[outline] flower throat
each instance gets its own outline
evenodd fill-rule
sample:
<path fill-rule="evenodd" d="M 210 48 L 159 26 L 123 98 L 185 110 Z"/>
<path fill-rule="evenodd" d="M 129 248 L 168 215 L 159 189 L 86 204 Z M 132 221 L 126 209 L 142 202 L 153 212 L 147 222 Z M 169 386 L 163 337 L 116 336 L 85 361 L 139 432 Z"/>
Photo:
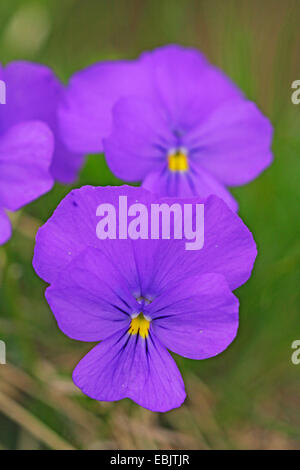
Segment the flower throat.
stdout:
<path fill-rule="evenodd" d="M 128 332 L 132 335 L 136 335 L 139 334 L 144 340 L 148 337 L 150 325 L 150 321 L 145 318 L 142 312 L 139 315 L 134 318 L 132 318 Z"/>
<path fill-rule="evenodd" d="M 168 167 L 170 171 L 175 172 L 184 172 L 188 170 L 189 168 L 187 153 L 184 149 L 179 149 L 177 150 L 172 150 L 168 155 Z"/>

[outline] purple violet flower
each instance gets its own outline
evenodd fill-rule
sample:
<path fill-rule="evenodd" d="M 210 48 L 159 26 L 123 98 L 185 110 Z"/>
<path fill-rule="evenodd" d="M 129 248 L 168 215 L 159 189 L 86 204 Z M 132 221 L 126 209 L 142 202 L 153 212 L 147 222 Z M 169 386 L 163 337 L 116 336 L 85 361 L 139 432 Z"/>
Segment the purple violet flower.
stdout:
<path fill-rule="evenodd" d="M 270 149 L 272 137 L 272 128 L 268 119 L 263 116 L 254 103 L 247 100 L 236 86 L 219 70 L 213 66 L 196 50 L 171 45 L 143 54 L 137 61 L 98 64 L 76 74 L 72 79 L 59 112 L 63 134 L 69 147 L 78 152 L 100 152 L 104 149 L 108 164 L 114 174 L 125 181 L 142 181 L 145 188 L 157 194 L 182 197 L 198 196 L 205 198 L 211 194 L 215 194 L 222 198 L 233 210 L 237 210 L 237 204 L 226 187 L 246 184 L 260 174 L 273 161 Z"/>
<path fill-rule="evenodd" d="M 13 119 L 11 105 L 7 104 L 14 95 L 11 88 L 11 80 L 6 81 L 8 77 L 0 66 L 0 79 L 6 83 L 6 104 L 0 104 L 0 244 L 6 243 L 11 235 L 11 225 L 5 210 L 15 211 L 37 198 L 51 189 L 53 182 L 49 169 L 52 160 L 54 145 L 53 134 L 46 124 L 37 120 L 22 119 L 22 108 L 15 107 L 16 115 Z M 21 91 L 17 88 L 13 90 L 17 94 Z"/>
<path fill-rule="evenodd" d="M 67 336 L 80 341 L 102 341 L 80 361 L 73 374 L 74 383 L 89 397 L 103 401 L 116 401 L 127 397 L 144 407 L 154 411 L 164 412 L 180 406 L 185 398 L 184 384 L 179 371 L 168 350 L 188 358 L 203 359 L 219 354 L 234 340 L 238 326 L 238 300 L 231 292 L 249 279 L 256 255 L 256 246 L 251 234 L 238 216 L 232 212 L 222 200 L 213 195 L 204 201 L 205 227 L 204 247 L 200 250 L 185 251 L 185 240 L 172 237 L 165 239 L 111 239 L 99 240 L 96 235 L 96 228 L 99 221 L 96 211 L 100 204 L 111 204 L 117 209 L 120 196 L 126 196 L 129 204 L 142 204 L 148 208 L 153 204 L 176 203 L 184 210 L 188 202 L 199 203 L 199 198 L 180 200 L 158 198 L 144 189 L 124 186 L 119 188 L 86 186 L 71 192 L 60 204 L 46 224 L 38 230 L 33 265 L 38 275 L 51 285 L 46 292 L 46 297 L 60 328 Z M 116 231 L 120 236 L 121 218 Z M 149 214 L 148 223 L 152 220 Z"/>
<path fill-rule="evenodd" d="M 53 132 L 55 139 L 55 146 L 52 163 L 50 169 L 52 175 L 55 180 L 62 183 L 71 183 L 75 181 L 78 171 L 82 164 L 84 158 L 82 154 L 68 150 L 61 139 L 60 132 L 57 121 L 57 112 L 58 106 L 63 97 L 65 88 L 55 76 L 51 69 L 43 65 L 22 61 L 15 61 L 5 66 L 2 71 L 7 91 L 6 105 L 0 107 L 1 132 L 6 131 L 10 127 L 16 124 L 30 120 L 37 120 L 45 122 Z"/>

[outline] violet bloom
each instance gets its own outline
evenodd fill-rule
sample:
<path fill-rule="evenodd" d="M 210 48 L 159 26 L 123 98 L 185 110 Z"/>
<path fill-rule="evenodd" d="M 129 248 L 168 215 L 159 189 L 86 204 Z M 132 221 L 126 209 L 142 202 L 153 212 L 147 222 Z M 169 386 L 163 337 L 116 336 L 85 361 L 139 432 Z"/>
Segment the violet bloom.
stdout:
<path fill-rule="evenodd" d="M 186 251 L 183 239 L 116 239 L 99 240 L 96 235 L 96 227 L 99 221 L 96 211 L 100 203 L 112 204 L 117 210 L 119 195 L 127 195 L 128 205 L 140 203 L 149 207 L 153 203 L 175 203 L 169 199 L 158 199 L 144 189 L 124 186 L 119 188 L 86 186 L 71 192 L 60 204 L 50 219 L 39 231 L 37 235 L 33 265 L 38 275 L 52 285 L 46 290 L 46 297 L 60 328 L 67 336 L 80 341 L 102 341 L 80 361 L 73 374 L 74 383 L 91 398 L 103 401 L 114 401 L 128 397 L 149 410 L 164 412 L 181 405 L 185 398 L 184 385 L 179 371 L 168 350 L 191 359 L 205 359 L 221 353 L 235 338 L 238 326 L 238 301 L 231 291 L 241 285 L 249 278 L 256 255 L 256 248 L 251 234 L 239 217 L 230 210 L 222 200 L 212 195 L 205 203 L 205 245 L 200 251 Z M 188 200 L 175 200 L 182 208 Z M 194 199 L 189 202 L 200 203 L 199 199 Z"/>
<path fill-rule="evenodd" d="M 246 100 L 239 90 L 218 70 L 207 63 L 203 56 L 196 51 L 170 46 L 143 55 L 140 61 L 140 66 L 151 79 L 153 91 L 150 96 L 122 98 L 116 105 L 113 114 L 114 122 L 111 135 L 103 144 L 108 164 L 117 177 L 130 181 L 143 181 L 143 186 L 157 194 L 173 196 L 196 196 L 206 197 L 211 194 L 216 194 L 226 201 L 233 210 L 237 210 L 237 204 L 225 186 L 242 185 L 252 180 L 271 163 L 272 157 L 270 150 L 272 131 L 271 125 L 252 102 Z"/>
<path fill-rule="evenodd" d="M 54 146 L 53 135 L 48 126 L 43 122 L 36 120 L 22 120 L 22 114 L 18 115 L 18 109 L 15 110 L 17 114 L 14 120 L 11 114 L 11 109 L 8 103 L 11 97 L 11 81 L 6 81 L 7 76 L 0 65 L 0 79 L 6 82 L 6 99 L 7 104 L 0 104 L 0 244 L 4 243 L 11 237 L 11 225 L 5 210 L 15 211 L 37 198 L 51 189 L 53 182 L 49 169 L 52 159 Z M 15 94 L 19 93 L 19 89 L 14 89 Z"/>
<path fill-rule="evenodd" d="M 43 65 L 22 61 L 16 61 L 9 64 L 3 68 L 3 79 L 6 83 L 7 93 L 6 105 L 0 107 L 0 113 L 2 124 L 2 131 L 6 130 L 13 125 L 30 120 L 39 120 L 45 122 L 53 132 L 55 139 L 55 147 L 50 170 L 53 177 L 56 181 L 63 183 L 70 183 L 75 181 L 79 169 L 83 162 L 83 155 L 76 152 L 72 152 L 66 148 L 61 139 L 57 121 L 57 112 L 58 106 L 63 97 L 64 91 L 64 87 L 55 76 L 51 69 Z"/>
<path fill-rule="evenodd" d="M 237 203 L 225 187 L 247 184 L 269 165 L 272 160 L 270 149 L 272 130 L 270 123 L 261 113 L 221 71 L 210 65 L 198 51 L 171 45 L 145 53 L 136 62 L 105 64 L 99 64 L 75 75 L 71 82 L 60 112 L 61 124 L 66 141 L 72 150 L 85 151 L 101 151 L 103 147 L 102 138 L 108 137 L 103 143 L 108 164 L 115 175 L 126 181 L 142 181 L 144 187 L 156 194 L 172 196 L 195 196 L 206 197 L 211 194 L 216 194 L 226 201 L 232 209 L 237 210 Z"/>

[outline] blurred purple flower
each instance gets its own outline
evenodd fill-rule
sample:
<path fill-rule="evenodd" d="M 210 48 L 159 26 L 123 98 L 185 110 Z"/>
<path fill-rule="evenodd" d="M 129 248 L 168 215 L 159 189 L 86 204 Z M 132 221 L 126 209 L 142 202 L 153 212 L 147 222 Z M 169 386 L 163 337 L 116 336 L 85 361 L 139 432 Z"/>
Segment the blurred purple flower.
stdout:
<path fill-rule="evenodd" d="M 195 196 L 206 197 L 211 194 L 216 194 L 226 201 L 233 210 L 237 210 L 237 204 L 225 186 L 243 185 L 258 176 L 272 161 L 271 147 L 272 128 L 268 119 L 263 116 L 254 103 L 249 102 L 232 82 L 218 69 L 210 65 L 198 51 L 177 46 L 167 46 L 151 52 L 144 53 L 136 62 L 105 63 L 96 65 L 76 74 L 72 79 L 59 112 L 63 134 L 69 147 L 75 151 L 94 152 L 105 151 L 108 164 L 115 175 L 126 181 L 142 181 L 144 187 L 157 194 L 173 196 Z"/>
<path fill-rule="evenodd" d="M 148 207 L 153 203 L 162 203 L 170 200 L 157 198 L 142 188 L 122 187 L 117 188 L 88 186 L 71 192 L 60 204 L 53 215 L 37 234 L 33 264 L 38 275 L 51 284 L 46 293 L 46 297 L 61 330 L 71 338 L 82 341 L 102 341 L 80 361 L 73 374 L 74 383 L 91 398 L 103 401 L 114 401 L 128 397 L 149 410 L 164 412 L 181 405 L 185 398 L 184 385 L 179 371 L 167 349 L 188 358 L 203 359 L 219 354 L 234 340 L 238 326 L 238 301 L 231 291 L 245 282 L 249 278 L 256 255 L 256 248 L 251 234 L 238 216 L 231 211 L 220 198 L 212 196 L 205 201 L 205 241 L 203 249 L 198 251 L 184 251 L 184 240 L 169 239 L 161 240 L 108 239 L 100 241 L 96 235 L 96 227 L 99 219 L 96 215 L 96 208 L 103 203 L 110 203 L 116 207 L 119 195 L 127 195 L 128 204 L 140 202 Z M 181 206 L 188 200 L 175 200 Z M 192 199 L 195 204 L 200 199 Z"/>
<path fill-rule="evenodd" d="M 63 96 L 64 91 L 64 87 L 55 76 L 51 69 L 43 65 L 22 61 L 16 61 L 9 64 L 3 68 L 3 80 L 5 81 L 7 90 L 6 105 L 0 107 L 1 132 L 4 132 L 13 125 L 30 120 L 37 120 L 45 122 L 53 132 L 55 139 L 55 147 L 50 170 L 54 180 L 63 183 L 71 183 L 76 179 L 78 171 L 83 162 L 83 155 L 75 152 L 70 152 L 63 143 L 61 139 L 57 121 L 57 113 L 58 105 Z"/>
<path fill-rule="evenodd" d="M 50 174 L 49 169 L 52 160 L 54 144 L 52 132 L 46 124 L 33 118 L 32 120 L 22 119 L 22 110 L 17 107 L 15 109 L 16 116 L 14 120 L 12 116 L 11 106 L 8 104 L 13 96 L 11 86 L 11 81 L 7 80 L 7 76 L 0 66 L 0 79 L 4 81 L 7 89 L 6 104 L 0 106 L 0 244 L 4 243 L 11 237 L 11 227 L 9 219 L 4 210 L 15 211 L 50 190 L 53 184 L 53 179 Z M 17 94 L 20 92 L 18 88 L 13 91 Z"/>
<path fill-rule="evenodd" d="M 216 194 L 226 201 L 233 210 L 237 210 L 237 204 L 225 186 L 241 185 L 250 181 L 269 165 L 272 159 L 270 149 L 272 134 L 272 128 L 269 122 L 260 112 L 254 104 L 246 100 L 241 93 L 220 71 L 208 64 L 202 55 L 195 51 L 174 46 L 170 46 L 143 55 L 140 61 L 140 66 L 151 79 L 153 90 L 151 95 L 140 97 L 131 97 L 120 99 L 113 109 L 113 124 L 111 136 L 103 142 L 108 164 L 116 176 L 128 181 L 143 181 L 143 186 L 157 194 L 173 196 L 198 196 L 205 197 L 211 194 Z"/>

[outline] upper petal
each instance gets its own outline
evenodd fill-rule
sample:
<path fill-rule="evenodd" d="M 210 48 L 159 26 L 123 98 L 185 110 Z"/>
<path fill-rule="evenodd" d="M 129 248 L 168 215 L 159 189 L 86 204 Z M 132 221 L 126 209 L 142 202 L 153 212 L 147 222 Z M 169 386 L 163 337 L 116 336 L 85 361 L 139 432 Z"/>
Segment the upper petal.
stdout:
<path fill-rule="evenodd" d="M 174 204 L 179 204 L 184 214 L 184 204 L 193 204 L 194 210 L 190 221 L 195 228 L 195 204 L 204 203 L 204 244 L 201 250 L 186 250 L 187 239 L 178 240 L 174 238 L 174 224 L 184 223 L 184 216 L 180 222 L 171 218 L 171 239 L 155 240 L 136 240 L 132 245 L 134 250 L 143 292 L 149 294 L 151 298 L 171 286 L 175 286 L 181 281 L 190 276 L 208 273 L 218 273 L 225 277 L 231 290 L 235 289 L 247 281 L 251 274 L 257 252 L 255 243 L 251 233 L 239 216 L 232 212 L 222 200 L 214 195 L 205 200 L 199 199 L 158 198 L 153 202 L 161 204 L 165 203 L 170 207 Z M 201 224 L 197 229 L 201 231 Z"/>
<path fill-rule="evenodd" d="M 16 210 L 50 190 L 53 184 L 53 180 L 50 174 L 49 169 L 53 154 L 53 135 L 49 128 L 44 123 L 37 121 L 28 121 L 14 126 L 7 131 L 0 139 L 0 199 L 1 205 L 10 210 Z"/>
<path fill-rule="evenodd" d="M 118 208 L 120 195 L 127 195 L 129 204 L 140 200 L 145 203 L 152 198 L 151 194 L 141 188 L 136 188 L 127 186 L 117 187 L 99 187 L 85 186 L 79 189 L 71 191 L 60 203 L 52 216 L 44 226 L 40 228 L 37 234 L 33 263 L 35 270 L 46 282 L 53 282 L 57 276 L 72 259 L 76 257 L 88 247 L 104 249 L 114 258 L 118 260 L 119 268 L 125 272 L 130 283 L 136 284 L 136 271 L 130 239 L 120 240 L 98 240 L 96 232 L 96 228 L 99 221 L 96 211 L 99 205 L 104 203 L 111 204 Z"/>
<path fill-rule="evenodd" d="M 209 65 L 205 59 L 198 51 L 177 46 L 167 46 L 145 53 L 135 61 L 104 62 L 89 67 L 75 74 L 71 80 L 59 112 L 61 127 L 65 141 L 70 149 L 77 152 L 99 152 L 103 150 L 102 139 L 108 137 L 111 131 L 113 106 L 120 98 L 130 96 L 137 96 L 150 99 L 156 106 L 161 106 L 167 114 L 172 128 L 176 126 L 183 130 L 200 121 L 221 103 L 233 98 L 240 96 L 240 92 L 220 71 Z"/>
<path fill-rule="evenodd" d="M 197 123 L 201 122 L 215 109 L 228 100 L 243 96 L 237 88 L 221 71 L 209 64 L 205 58 L 198 50 L 175 45 L 168 45 L 152 51 L 144 53 L 141 58 L 141 66 L 143 66 L 151 78 L 153 89 L 153 95 L 158 101 L 168 112 L 169 117 L 173 127 L 176 127 L 178 131 L 185 131 Z"/>
<path fill-rule="evenodd" d="M 203 202 L 201 198 L 185 199 L 164 198 L 160 199 L 143 189 L 123 186 L 125 187 L 106 188 L 86 187 L 71 192 L 60 204 L 51 218 L 38 232 L 34 258 L 34 266 L 38 274 L 46 281 L 53 282 L 57 276 L 71 260 L 89 246 L 101 249 L 118 262 L 132 288 L 139 288 L 142 292 L 136 292 L 137 296 L 146 294 L 156 295 L 169 286 L 190 275 L 215 272 L 224 275 L 233 290 L 245 282 L 250 276 L 256 255 L 256 247 L 251 233 L 238 216 L 232 212 L 222 200 L 214 196 L 209 197 L 204 203 L 204 245 L 202 249 L 189 251 L 185 249 L 186 239 L 174 239 L 174 221 L 171 217 L 170 239 L 151 239 L 151 233 L 148 229 L 148 239 L 124 239 L 98 240 L 96 233 L 96 227 L 99 220 L 95 213 L 98 205 L 104 203 L 112 203 L 118 214 L 119 206 L 119 195 L 128 196 L 128 208 L 132 203 L 139 202 L 145 205 L 148 212 L 148 224 L 150 228 L 151 203 L 160 204 L 164 203 L 170 206 L 176 203 L 180 205 L 182 214 L 186 203 L 195 205 Z M 195 226 L 195 209 L 192 215 L 193 228 Z M 183 223 L 183 218 L 179 223 Z"/>
<path fill-rule="evenodd" d="M 101 152 L 103 149 L 102 139 L 108 136 L 111 130 L 112 116 L 112 108 L 118 99 L 124 96 L 135 94 L 142 90 L 147 94 L 148 84 L 147 86 L 148 79 L 144 72 L 143 68 L 140 68 L 138 62 L 122 61 L 102 63 L 91 66 L 75 74 L 71 79 L 63 100 L 60 106 L 59 115 L 60 124 L 64 140 L 70 149 L 77 152 Z"/>
<path fill-rule="evenodd" d="M 185 399 L 184 385 L 179 371 L 173 359 L 157 338 L 150 336 L 146 340 L 137 335 L 129 335 L 126 330 L 121 330 L 104 341 L 89 352 L 79 363 L 75 369 L 73 375 L 74 383 L 87 395 L 94 399 L 102 401 L 115 401 L 125 398 L 129 398 L 145 408 L 158 412 L 165 412 L 180 406 Z"/>

